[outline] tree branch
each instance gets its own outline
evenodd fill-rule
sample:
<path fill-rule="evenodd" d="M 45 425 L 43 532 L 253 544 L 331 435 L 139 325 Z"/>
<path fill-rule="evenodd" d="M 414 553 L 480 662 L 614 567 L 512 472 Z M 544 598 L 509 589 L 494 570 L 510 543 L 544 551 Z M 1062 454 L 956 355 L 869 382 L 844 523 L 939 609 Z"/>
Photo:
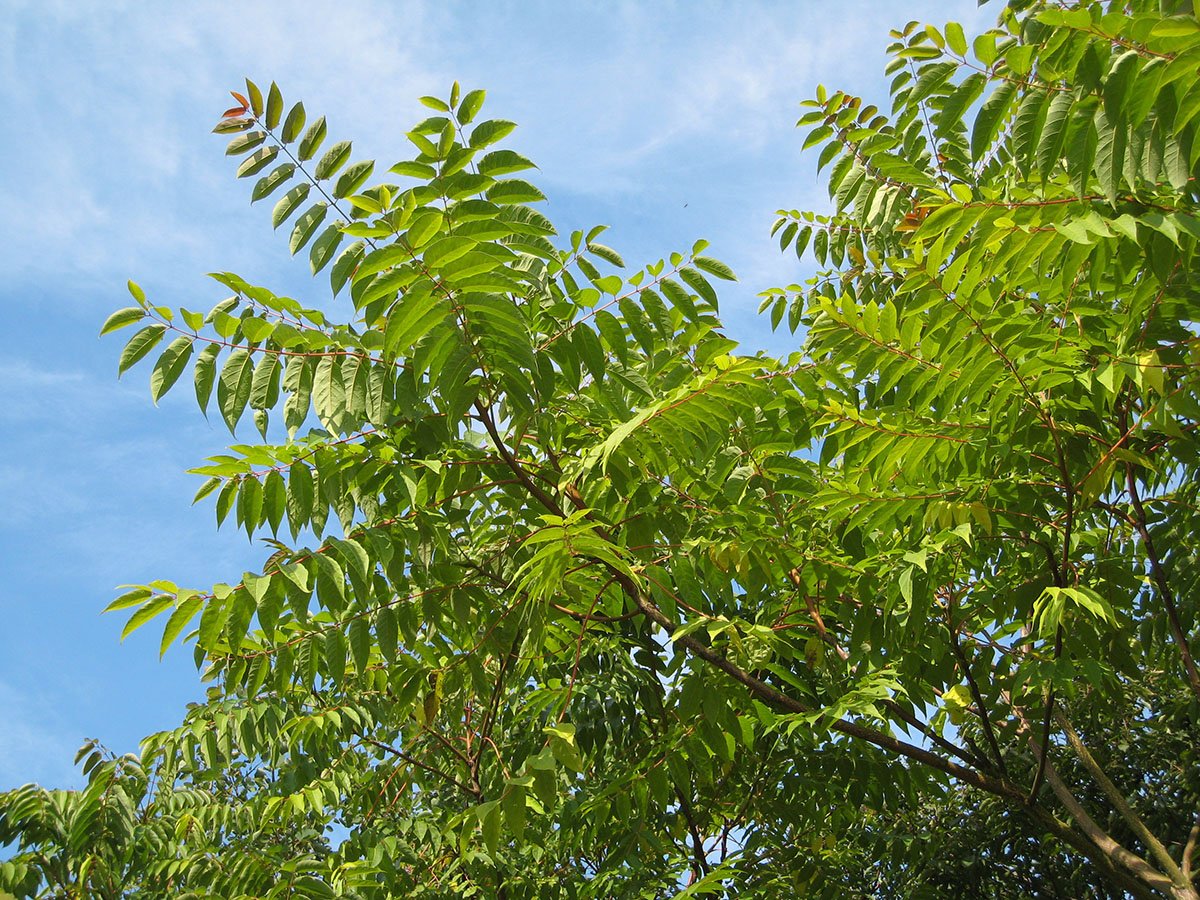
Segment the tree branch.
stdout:
<path fill-rule="evenodd" d="M 1179 616 L 1175 600 L 1147 526 L 1147 517 L 1137 487 L 1131 463 L 1126 465 L 1126 483 L 1136 515 L 1134 525 L 1142 541 L 1156 586 L 1164 605 L 1173 639 L 1179 650 L 1193 694 L 1200 700 L 1200 676 Z"/>
<path fill-rule="evenodd" d="M 977 707 L 985 736 L 999 772 L 1003 775 L 1007 775 L 1006 765 L 979 687 L 959 642 L 957 631 L 950 620 L 948 609 L 947 627 L 950 634 L 951 649 L 966 680 L 973 699 Z"/>
<path fill-rule="evenodd" d="M 680 789 L 676 787 L 675 792 L 680 804 L 680 808 L 687 822 L 693 845 L 693 866 L 697 878 L 701 878 L 707 875 L 709 871 L 709 867 L 703 844 L 703 840 L 693 814 L 690 803 Z"/>
<path fill-rule="evenodd" d="M 1041 748 L 1037 755 L 1038 765 L 1026 802 L 1033 803 L 1042 784 L 1049 755 L 1049 748 L 1052 718 L 1055 707 L 1056 694 L 1053 685 L 1048 692 L 1043 716 Z M 1061 654 L 1063 634 L 1063 629 L 1060 623 L 1056 629 L 1054 649 L 1054 659 L 1058 660 Z"/>
<path fill-rule="evenodd" d="M 1163 845 L 1151 832 L 1094 758 L 1064 714 L 1059 708 L 1055 713 L 1055 719 L 1066 735 L 1069 743 L 1093 778 L 1121 816 L 1171 878 L 1179 884 L 1185 883 L 1187 878 Z"/>
<path fill-rule="evenodd" d="M 1144 891 L 1145 886 L 1170 895 L 1173 884 L 1171 879 L 1154 869 L 1148 862 L 1119 844 L 1093 820 L 1062 780 L 1053 764 L 1045 757 L 1028 721 L 1019 708 L 1013 705 L 1019 725 L 1044 774 L 1045 780 L 1059 801 L 1083 831 L 1080 841 L 1070 840 L 1064 835 L 1058 835 L 1094 860 L 1105 859 L 1116 872 L 1122 867 L 1136 878 Z M 1046 813 L 1033 803 L 1027 805 L 1027 809 L 1041 821 Z M 1066 833 L 1075 835 L 1069 828 Z"/>
<path fill-rule="evenodd" d="M 439 768 L 423 762 L 396 747 L 368 737 L 362 736 L 362 741 L 392 754 L 407 763 L 436 775 L 465 793 L 481 801 L 483 796 L 481 791 L 464 784 L 452 775 Z"/>
<path fill-rule="evenodd" d="M 536 484 L 507 448 L 500 436 L 489 407 L 485 406 L 482 401 L 477 399 L 474 405 L 496 449 L 506 464 L 530 494 L 551 512 L 561 517 L 566 515 L 559 504 Z"/>
<path fill-rule="evenodd" d="M 1193 859 L 1200 850 L 1198 843 L 1200 839 L 1200 814 L 1198 814 L 1196 821 L 1190 830 L 1182 855 L 1182 874 L 1190 885 L 1193 875 Z"/>

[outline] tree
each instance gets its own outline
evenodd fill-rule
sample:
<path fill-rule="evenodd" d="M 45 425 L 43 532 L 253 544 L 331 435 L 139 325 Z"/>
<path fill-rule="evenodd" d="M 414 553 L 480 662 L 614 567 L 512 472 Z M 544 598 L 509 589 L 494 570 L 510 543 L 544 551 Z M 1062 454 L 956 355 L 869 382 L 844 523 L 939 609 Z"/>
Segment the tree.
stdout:
<path fill-rule="evenodd" d="M 594 228 L 557 247 L 521 154 L 497 147 L 514 124 L 480 118 L 483 92 L 422 98 L 433 113 L 407 135 L 415 152 L 376 183 L 345 141 L 326 146 L 326 123 L 250 83 L 218 124 L 256 200 L 279 194 L 272 219 L 329 279 L 337 304 L 312 309 L 227 273 L 214 276 L 235 294 L 205 314 L 159 306 L 130 284 L 136 305 L 112 314 L 102 332 L 140 323 L 119 359 L 122 373 L 161 347 L 149 380 L 157 400 L 191 367 L 200 408 L 214 404 L 232 432 L 248 409 L 264 440 L 210 459 L 199 495 L 274 549 L 261 570 L 199 592 L 159 581 L 124 593 L 109 609 L 132 609 L 125 633 L 163 616 L 162 650 L 185 634 L 211 688 L 178 729 L 148 737 L 136 758 L 84 747 L 84 792 L 21 788 L 0 799 L 0 840 L 20 842 L 0 871 L 0 887 L 24 896 L 576 897 L 781 894 L 1197 897 L 1200 832 L 1200 678 L 1195 660 L 1198 403 L 1196 262 L 1200 23 L 1190 2 L 1021 3 L 969 44 L 961 26 L 902 28 L 891 47 L 892 113 L 822 88 L 800 121 L 828 174 L 833 214 L 782 212 L 775 229 L 783 249 L 814 256 L 821 272 L 808 283 L 764 292 L 763 309 L 804 341 L 787 360 L 740 353 L 720 328 L 716 282 L 733 274 L 698 245 L 631 274 Z M 925 839 L 925 832 L 973 842 L 956 850 Z"/>

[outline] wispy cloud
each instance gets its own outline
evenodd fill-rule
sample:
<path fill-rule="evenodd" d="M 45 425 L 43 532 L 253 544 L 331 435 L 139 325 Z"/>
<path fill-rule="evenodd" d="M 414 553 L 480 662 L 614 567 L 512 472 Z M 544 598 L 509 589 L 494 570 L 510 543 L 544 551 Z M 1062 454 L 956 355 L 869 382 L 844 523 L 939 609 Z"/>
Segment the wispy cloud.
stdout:
<path fill-rule="evenodd" d="M 48 693 L 21 690 L 0 680 L 0 719 L 5 725 L 0 731 L 0 791 L 31 782 L 61 787 L 77 786 L 82 779 L 72 765 L 73 753 L 82 743 L 86 736 L 74 734 L 72 728 L 55 713 L 56 698 Z"/>
<path fill-rule="evenodd" d="M 18 176 L 0 196 L 0 216 L 20 224 L 0 249 L 0 263 L 12 278 L 31 278 L 46 271 L 46 253 L 53 252 L 58 277 L 114 276 L 138 270 L 186 272 L 217 264 L 272 270 L 241 236 L 244 228 L 260 235 L 266 214 L 245 211 L 245 185 L 234 183 L 207 130 L 225 101 L 220 98 L 248 72 L 279 80 L 290 97 L 304 97 L 312 113 L 327 112 L 337 136 L 357 136 L 362 151 L 387 163 L 404 151 L 403 132 L 419 114 L 418 94 L 444 91 L 453 76 L 490 89 L 500 111 L 524 125 L 518 140 L 541 162 L 548 186 L 586 195 L 637 197 L 687 179 L 701 161 L 726 156 L 723 183 L 735 186 L 745 180 L 737 165 L 783 167 L 795 154 L 788 142 L 797 102 L 821 79 L 858 86 L 875 80 L 889 17 L 990 19 L 968 0 L 897 3 L 882 17 L 876 0 L 848 0 L 831 16 L 826 4 L 619 3 L 614 5 L 363 3 L 350 6 L 326 2 L 221 4 L 37 3 L 15 0 L 3 28 L 0 97 L 19 132 L 4 153 L 6 169 Z"/>

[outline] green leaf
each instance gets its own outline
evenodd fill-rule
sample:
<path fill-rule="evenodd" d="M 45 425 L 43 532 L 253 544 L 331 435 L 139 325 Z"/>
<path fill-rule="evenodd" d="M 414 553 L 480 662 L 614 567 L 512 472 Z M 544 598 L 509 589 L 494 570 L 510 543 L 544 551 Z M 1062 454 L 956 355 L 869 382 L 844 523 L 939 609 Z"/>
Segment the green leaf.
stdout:
<path fill-rule="evenodd" d="M 284 163 L 273 170 L 268 175 L 264 176 L 256 183 L 251 196 L 252 202 L 256 202 L 268 196 L 278 187 L 293 176 L 295 169 L 295 165 L 291 163 Z"/>
<path fill-rule="evenodd" d="M 1127 137 L 1127 127 L 1123 124 L 1111 125 L 1103 111 L 1098 111 L 1095 122 L 1097 138 L 1095 156 L 1096 175 L 1104 192 L 1110 203 L 1115 201 L 1122 189 Z"/>
<path fill-rule="evenodd" d="M 489 152 L 479 160 L 478 167 L 480 173 L 495 177 L 535 168 L 534 163 L 520 154 L 508 149 L 502 149 Z"/>
<path fill-rule="evenodd" d="M 482 90 L 474 90 L 465 95 L 457 111 L 457 118 L 460 124 L 465 125 L 471 122 L 483 106 L 486 96 L 486 92 Z"/>
<path fill-rule="evenodd" d="M 314 170 L 314 176 L 318 181 L 327 179 L 337 172 L 348 161 L 353 145 L 348 141 L 342 141 L 335 144 L 324 154 Z"/>
<path fill-rule="evenodd" d="M 940 138 L 954 133 L 962 123 L 966 112 L 981 96 L 987 81 L 984 75 L 976 72 L 967 76 L 943 102 L 937 116 L 937 133 Z"/>
<path fill-rule="evenodd" d="M 1134 81 L 1140 69 L 1140 54 L 1135 50 L 1128 50 L 1116 58 L 1104 83 L 1102 93 L 1105 113 L 1109 121 L 1118 127 L 1123 127 L 1127 120 L 1126 103 Z"/>
<path fill-rule="evenodd" d="M 206 497 L 222 484 L 222 478 L 215 476 L 208 479 L 195 494 L 193 500 L 193 505 Z"/>
<path fill-rule="evenodd" d="M 409 246 L 415 249 L 424 245 L 436 234 L 441 230 L 443 223 L 443 215 L 441 211 L 436 209 L 429 209 L 415 216 L 409 228 L 406 236 Z"/>
<path fill-rule="evenodd" d="M 1073 108 L 1070 129 L 1068 150 L 1066 155 L 1068 163 L 1068 173 L 1076 190 L 1081 193 L 1086 192 L 1089 187 L 1097 152 L 1098 136 L 1095 121 L 1095 103 L 1087 104 L 1079 103 Z"/>
<path fill-rule="evenodd" d="M 147 314 L 145 310 L 140 307 L 131 307 L 118 310 L 110 315 L 105 321 L 99 333 L 102 336 L 139 321 L 145 318 Z"/>
<path fill-rule="evenodd" d="M 309 127 L 300 141 L 297 153 L 298 159 L 303 162 L 311 159 L 319 149 L 326 136 L 327 130 L 325 117 L 321 116 L 314 122 Z"/>
<path fill-rule="evenodd" d="M 332 291 L 335 296 L 339 293 L 356 268 L 363 260 L 365 253 L 365 245 L 360 240 L 346 248 L 338 257 L 331 270 L 330 277 Z"/>
<path fill-rule="evenodd" d="M 266 137 L 266 133 L 261 131 L 250 131 L 238 135 L 229 141 L 226 148 L 225 153 L 228 156 L 238 155 L 242 153 L 247 152 L 262 143 Z"/>
<path fill-rule="evenodd" d="M 262 94 L 258 86 L 247 78 L 245 82 L 247 90 L 247 96 L 250 102 L 251 110 L 256 117 L 261 117 L 264 112 L 264 106 Z"/>
<path fill-rule="evenodd" d="M 719 299 L 714 287 L 697 271 L 690 268 L 680 269 L 679 277 L 700 296 L 704 298 L 715 310 L 718 306 Z M 666 292 L 665 283 L 664 281 L 664 292 Z"/>
<path fill-rule="evenodd" d="M 277 203 L 272 212 L 272 226 L 276 229 L 287 220 L 304 201 L 307 197 L 311 189 L 311 185 L 304 181 L 290 189 Z"/>
<path fill-rule="evenodd" d="M 589 252 L 618 268 L 625 268 L 625 263 L 621 256 L 614 250 L 604 245 L 592 242 L 588 242 L 586 246 Z"/>
<path fill-rule="evenodd" d="M 442 318 L 434 314 L 440 302 L 434 294 L 406 296 L 389 315 L 385 330 L 384 349 L 389 356 L 409 355 L 416 342 L 440 322 Z"/>
<path fill-rule="evenodd" d="M 452 235 L 437 240 L 425 247 L 422 257 L 425 265 L 431 268 L 438 269 L 462 257 L 473 250 L 477 245 L 476 241 L 467 237 L 456 237 Z"/>
<path fill-rule="evenodd" d="M 262 522 L 262 514 L 264 501 L 262 486 L 256 477 L 246 476 L 240 482 L 237 499 L 237 516 L 247 533 L 248 538 L 252 540 L 254 532 Z"/>
<path fill-rule="evenodd" d="M 327 554 L 321 553 L 314 556 L 317 566 L 317 590 L 321 603 L 325 608 L 335 612 L 340 611 L 344 604 L 345 596 L 345 576 L 339 564 Z"/>
<path fill-rule="evenodd" d="M 972 48 L 977 60 L 985 67 L 990 67 L 997 58 L 997 33 L 989 32 L 977 36 L 974 40 Z"/>
<path fill-rule="evenodd" d="M 104 613 L 121 610 L 140 605 L 153 595 L 153 590 L 145 586 L 137 586 L 122 594 L 105 607 Z M 130 587 L 128 584 L 121 587 Z"/>
<path fill-rule="evenodd" d="M 309 523 L 314 501 L 314 484 L 311 467 L 305 462 L 296 462 L 289 468 L 288 481 L 288 493 L 286 511 L 291 529 L 294 535 Z"/>
<path fill-rule="evenodd" d="M 273 81 L 269 88 L 264 119 L 264 123 L 269 130 L 275 129 L 279 123 L 283 110 L 283 101 L 280 90 Z"/>
<path fill-rule="evenodd" d="M 436 176 L 436 171 L 433 166 L 425 163 L 414 161 L 401 161 L 392 166 L 389 171 L 396 174 L 427 180 L 431 180 Z"/>
<path fill-rule="evenodd" d="M 1023 174 L 1028 175 L 1034 165 L 1036 152 L 1051 100 L 1051 94 L 1032 90 L 1026 93 L 1019 106 L 1012 129 L 1014 151 Z"/>
<path fill-rule="evenodd" d="M 310 250 L 310 267 L 314 275 L 321 271 L 330 261 L 333 257 L 344 236 L 343 232 L 339 226 L 335 224 L 327 226 L 318 238 L 314 241 Z"/>
<path fill-rule="evenodd" d="M 238 178 L 248 177 L 257 174 L 275 160 L 279 151 L 277 147 L 263 147 L 246 157 L 239 166 L 236 173 Z"/>
<path fill-rule="evenodd" d="M 525 181 L 517 179 L 499 180 L 486 191 L 487 200 L 497 204 L 515 204 L 535 202 L 547 199 L 539 189 Z"/>
<path fill-rule="evenodd" d="M 335 184 L 333 193 L 335 198 L 341 199 L 357 192 L 373 171 L 374 161 L 361 161 L 351 165 L 340 175 Z"/>
<path fill-rule="evenodd" d="M 731 268 L 724 263 L 710 257 L 702 256 L 697 256 L 692 259 L 692 264 L 698 269 L 723 280 L 736 281 L 737 279 Z"/>
<path fill-rule="evenodd" d="M 217 401 L 223 417 L 231 432 L 235 432 L 235 427 L 248 402 L 253 379 L 253 362 L 250 354 L 247 350 L 239 348 L 231 352 L 222 369 L 217 385 Z"/>
<path fill-rule="evenodd" d="M 1036 154 L 1038 171 L 1043 179 L 1048 178 L 1055 166 L 1060 162 L 1067 134 L 1067 127 L 1069 123 L 1069 115 L 1073 105 L 1073 98 L 1068 92 L 1055 93 L 1049 106 Z"/>
<path fill-rule="evenodd" d="M 699 321 L 700 316 L 693 302 L 691 295 L 682 287 L 670 279 L 666 279 L 661 284 L 661 289 L 673 306 L 680 310 L 689 321 Z M 685 273 L 690 273 L 691 279 L 698 282 L 702 281 L 698 273 L 691 269 L 679 272 L 681 277 L 691 285 L 691 281 Z M 705 287 L 712 293 L 711 288 L 704 282 Z"/>
<path fill-rule="evenodd" d="M 279 380 L 282 368 L 279 356 L 271 352 L 263 355 L 255 367 L 252 379 L 249 397 L 249 405 L 254 408 L 261 409 L 273 408 L 277 404 L 279 395 Z"/>
<path fill-rule="evenodd" d="M 267 475 L 263 486 L 264 512 L 273 535 L 277 535 L 286 509 L 286 485 L 279 471 L 272 469 Z"/>
<path fill-rule="evenodd" d="M 237 117 L 233 118 L 227 118 L 220 120 L 212 130 L 213 134 L 226 134 L 235 133 L 246 130 L 252 127 L 255 123 L 253 119 L 248 117 Z"/>
<path fill-rule="evenodd" d="M 621 297 L 617 303 L 625 322 L 634 338 L 647 354 L 653 354 L 656 348 L 656 342 L 654 333 L 642 308 L 627 297 Z"/>
<path fill-rule="evenodd" d="M 323 201 L 319 201 L 308 209 L 297 219 L 290 238 L 289 245 L 290 253 L 294 255 L 305 246 L 325 217 L 327 212 L 327 207 Z"/>
<path fill-rule="evenodd" d="M 574 340 L 579 349 L 580 354 L 594 379 L 599 380 L 604 377 L 605 367 L 605 352 L 598 336 L 587 324 L 580 323 L 573 330 Z"/>
<path fill-rule="evenodd" d="M 1016 92 L 1016 85 L 1011 82 L 1004 82 L 997 86 L 985 101 L 976 117 L 971 134 L 971 155 L 973 160 L 979 160 L 995 141 L 1000 128 L 1010 111 Z"/>
<path fill-rule="evenodd" d="M 351 655 L 354 661 L 356 672 L 366 672 L 370 661 L 372 643 L 369 626 L 362 617 L 353 620 L 348 629 L 348 636 Z"/>
<path fill-rule="evenodd" d="M 231 592 L 227 585 L 221 585 L 214 588 L 213 596 L 205 605 L 201 615 L 197 638 L 199 646 L 210 651 L 217 649 L 217 644 L 224 629 L 229 613 L 229 606 L 226 602 Z"/>
<path fill-rule="evenodd" d="M 966 57 L 968 50 L 968 46 L 962 25 L 956 22 L 946 22 L 944 29 L 946 43 L 954 53 L 960 57 Z"/>
<path fill-rule="evenodd" d="M 498 142 L 511 133 L 516 127 L 515 123 L 505 120 L 489 120 L 479 124 L 473 129 L 469 139 L 469 146 L 474 149 L 480 149 Z"/>
<path fill-rule="evenodd" d="M 176 607 L 166 623 L 160 643 L 160 660 L 164 657 L 167 650 L 186 626 L 201 609 L 205 601 L 203 597 L 189 593 Z"/>
<path fill-rule="evenodd" d="M 518 844 L 523 842 L 526 823 L 526 790 L 524 786 L 510 782 L 501 798 L 501 804 L 505 825 Z"/>
<path fill-rule="evenodd" d="M 490 854 L 495 855 L 499 849 L 502 820 L 502 814 L 499 804 L 494 801 L 480 807 L 482 832 L 484 844 Z"/>
<path fill-rule="evenodd" d="M 315 411 L 322 422 L 331 433 L 337 433 L 336 423 L 346 409 L 346 395 L 345 386 L 342 380 L 340 363 L 332 357 L 325 356 L 318 363 L 313 386 L 313 399 Z"/>
<path fill-rule="evenodd" d="M 601 310 L 596 312 L 595 317 L 597 328 L 609 349 L 623 362 L 628 362 L 628 342 L 623 330 L 620 320 L 607 311 Z"/>
<path fill-rule="evenodd" d="M 216 344 L 209 344 L 198 354 L 194 369 L 194 384 L 197 401 L 202 412 L 206 414 L 207 406 L 215 379 L 215 361 L 222 348 Z"/>
<path fill-rule="evenodd" d="M 150 386 L 152 399 L 156 403 L 176 382 L 186 367 L 191 355 L 193 347 L 192 337 L 179 336 L 164 350 L 151 373 Z"/>
<path fill-rule="evenodd" d="M 122 374 L 146 356 L 161 340 L 166 330 L 166 325 L 156 323 L 147 326 L 135 333 L 126 345 L 121 355 L 118 366 L 118 373 Z"/>
<path fill-rule="evenodd" d="M 303 103 L 297 102 L 290 110 L 284 123 L 281 137 L 282 143 L 287 144 L 293 142 L 304 128 L 306 116 Z"/>
<path fill-rule="evenodd" d="M 376 639 L 384 660 L 390 664 L 395 664 L 398 645 L 398 630 L 395 611 L 390 607 L 383 607 L 377 611 L 375 621 Z"/>
<path fill-rule="evenodd" d="M 129 619 L 123 629 L 121 635 L 122 641 L 147 622 L 174 604 L 174 597 L 163 595 L 149 601 L 139 608 Z"/>

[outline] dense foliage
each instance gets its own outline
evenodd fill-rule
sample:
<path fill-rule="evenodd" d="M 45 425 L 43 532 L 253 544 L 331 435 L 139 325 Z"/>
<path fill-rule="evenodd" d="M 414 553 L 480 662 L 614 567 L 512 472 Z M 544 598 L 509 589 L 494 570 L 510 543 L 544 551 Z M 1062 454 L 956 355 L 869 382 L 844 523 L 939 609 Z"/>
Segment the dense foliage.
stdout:
<path fill-rule="evenodd" d="M 1196 666 L 1198 497 L 1197 178 L 1200 155 L 1200 9 L 1174 0 L 1010 3 L 994 29 L 970 41 L 956 24 L 895 32 L 890 113 L 843 93 L 820 90 L 800 121 L 828 174 L 833 213 L 782 212 L 774 230 L 784 250 L 816 258 L 813 280 L 762 295 L 773 325 L 798 335 L 789 359 L 739 353 L 719 323 L 717 282 L 733 275 L 699 245 L 630 273 L 596 228 L 558 244 L 523 155 L 497 146 L 515 126 L 481 116 L 483 92 L 422 98 L 433 114 L 409 131 L 410 153 L 382 179 L 272 84 L 265 98 L 252 83 L 217 125 L 256 199 L 276 198 L 272 220 L 329 280 L 337 302 L 312 309 L 227 273 L 213 276 L 234 294 L 205 314 L 161 305 L 130 284 L 136 304 L 111 316 L 103 332 L 139 324 L 120 358 L 121 372 L 156 353 L 149 386 L 157 400 L 190 368 L 201 409 L 212 404 L 233 431 L 249 412 L 263 442 L 237 444 L 197 469 L 218 513 L 274 548 L 260 569 L 198 591 L 160 581 L 126 592 L 109 608 L 133 610 L 125 632 L 164 619 L 162 647 L 187 639 L 211 688 L 178 729 L 147 737 L 137 758 L 84 747 L 85 791 L 22 788 L 0 796 L 0 840 L 18 842 L 0 881 L 15 896 L 358 897 L 962 896 L 1198 897 L 1200 678 Z"/>

